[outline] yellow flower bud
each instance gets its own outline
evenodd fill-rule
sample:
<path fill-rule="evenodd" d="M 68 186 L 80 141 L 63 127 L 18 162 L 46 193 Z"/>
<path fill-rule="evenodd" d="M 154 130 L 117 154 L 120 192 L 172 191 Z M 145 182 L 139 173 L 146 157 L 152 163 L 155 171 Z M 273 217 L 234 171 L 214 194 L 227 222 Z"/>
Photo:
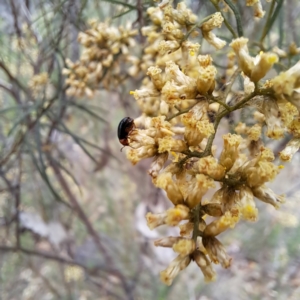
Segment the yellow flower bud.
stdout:
<path fill-rule="evenodd" d="M 195 241 L 191 239 L 181 239 L 173 245 L 173 251 L 183 256 L 189 255 L 190 254 L 194 252 L 196 248 Z"/>
<path fill-rule="evenodd" d="M 167 212 L 166 224 L 170 225 L 171 226 L 177 226 L 182 220 L 186 220 L 189 219 L 190 215 L 190 209 L 187 207 L 183 205 L 177 205 L 173 208 L 170 208 Z"/>

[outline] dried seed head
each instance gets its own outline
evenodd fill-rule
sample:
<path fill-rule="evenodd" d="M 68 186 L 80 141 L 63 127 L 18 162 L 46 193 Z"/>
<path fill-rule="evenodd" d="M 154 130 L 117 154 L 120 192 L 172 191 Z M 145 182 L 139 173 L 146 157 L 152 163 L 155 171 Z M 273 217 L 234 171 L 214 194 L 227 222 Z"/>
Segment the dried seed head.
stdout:
<path fill-rule="evenodd" d="M 193 254 L 193 258 L 197 264 L 200 268 L 204 276 L 205 282 L 212 282 L 216 280 L 216 273 L 212 266 L 211 262 L 209 260 L 206 255 L 202 252 L 197 250 Z"/>
<path fill-rule="evenodd" d="M 230 267 L 232 259 L 228 255 L 224 247 L 221 242 L 220 242 L 214 237 L 203 237 L 202 240 L 203 245 L 205 248 L 212 262 L 216 264 L 220 263 L 224 269 Z"/>
<path fill-rule="evenodd" d="M 174 259 L 166 269 L 160 273 L 160 277 L 161 281 L 167 285 L 171 285 L 174 279 L 178 274 L 181 270 L 185 269 L 189 264 L 191 260 L 190 256 L 183 256 L 179 255 L 178 257 Z"/>

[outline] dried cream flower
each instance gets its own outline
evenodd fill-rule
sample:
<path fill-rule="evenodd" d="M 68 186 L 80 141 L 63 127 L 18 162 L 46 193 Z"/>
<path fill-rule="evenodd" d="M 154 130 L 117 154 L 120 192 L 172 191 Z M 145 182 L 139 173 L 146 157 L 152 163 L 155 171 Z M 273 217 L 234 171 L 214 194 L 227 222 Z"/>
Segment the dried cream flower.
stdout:
<path fill-rule="evenodd" d="M 285 51 L 281 49 L 276 46 L 274 47 L 273 47 L 272 51 L 277 54 L 280 58 L 284 58 L 288 56 L 287 55 L 286 51 Z"/>
<path fill-rule="evenodd" d="M 217 37 L 214 33 L 210 31 L 206 31 L 204 32 L 202 31 L 203 36 L 206 41 L 214 47 L 219 50 L 223 48 L 226 44 L 226 41 L 223 40 Z"/>
<path fill-rule="evenodd" d="M 246 125 L 245 123 L 241 122 L 239 122 L 237 126 L 236 126 L 234 130 L 235 130 L 236 133 L 240 135 L 245 134 L 247 133 L 249 129 Z"/>
<path fill-rule="evenodd" d="M 247 75 L 246 77 L 243 73 L 244 81 L 244 89 L 245 95 L 248 95 L 254 92 L 255 88 L 255 86 L 254 81 L 253 83 Z"/>
<path fill-rule="evenodd" d="M 242 137 L 238 135 L 232 134 L 228 133 L 230 134 L 223 135 L 224 145 L 224 147 L 220 157 L 219 163 L 226 168 L 227 171 L 229 171 L 238 157 L 239 156 L 239 152 L 238 148 L 240 144 L 242 141 Z"/>
<path fill-rule="evenodd" d="M 258 187 L 265 183 L 273 180 L 279 172 L 280 168 L 276 166 L 272 163 L 267 161 L 262 160 L 259 158 L 254 158 L 253 160 L 249 161 L 246 165 L 242 167 L 242 177 L 247 179 L 247 184 L 251 187 Z"/>
<path fill-rule="evenodd" d="M 147 158 L 155 156 L 157 153 L 157 149 L 152 145 L 146 145 L 136 149 L 129 149 L 127 153 L 127 159 L 131 161 L 133 165 L 134 165 L 144 158 Z"/>
<path fill-rule="evenodd" d="M 205 101 L 201 101 L 196 105 L 186 114 L 182 116 L 182 122 L 185 126 L 185 130 L 184 137 L 187 142 L 190 146 L 196 146 L 200 144 L 203 139 L 209 136 L 214 133 L 214 129 L 213 124 L 209 120 L 207 115 L 208 103 Z"/>
<path fill-rule="evenodd" d="M 300 87 L 300 81 L 299 83 L 300 73 L 300 61 L 295 64 L 295 65 L 285 72 L 280 73 L 279 75 L 272 79 L 273 87 L 274 91 L 279 95 L 283 94 L 286 95 L 291 96 L 296 88 Z"/>
<path fill-rule="evenodd" d="M 160 55 L 169 54 L 179 49 L 180 48 L 180 44 L 175 40 L 170 41 L 172 40 L 166 41 L 167 40 L 162 40 L 159 44 L 159 48 L 158 48 Z"/>
<path fill-rule="evenodd" d="M 165 82 L 161 73 L 162 73 L 162 70 L 160 68 L 152 66 L 153 67 L 149 67 L 148 70 L 147 75 L 149 75 L 153 84 L 158 91 L 160 91 L 164 85 L 165 83 Z"/>
<path fill-rule="evenodd" d="M 264 101 L 263 100 L 262 112 L 265 116 L 265 121 L 267 124 L 268 128 L 267 135 L 269 138 L 278 139 L 282 138 L 284 134 L 284 128 L 281 122 L 280 115 L 280 113 L 278 105 L 275 100 L 269 99 Z"/>
<path fill-rule="evenodd" d="M 229 222 L 230 220 L 230 227 L 234 228 L 235 224 L 239 221 L 241 215 L 239 201 L 239 196 L 238 191 L 235 190 L 235 188 L 231 188 L 225 185 L 223 187 L 214 194 L 212 199 L 209 201 L 212 203 L 216 203 L 216 201 L 219 201 L 222 207 L 223 214 L 227 213 L 225 221 Z"/>
<path fill-rule="evenodd" d="M 249 6 L 253 6 L 254 13 L 254 17 L 261 18 L 263 18 L 265 14 L 265 12 L 262 8 L 262 5 L 260 0 L 247 0 L 247 1 L 246 5 Z"/>
<path fill-rule="evenodd" d="M 213 66 L 208 66 L 205 68 L 201 68 L 199 71 L 199 75 L 196 82 L 198 92 L 202 95 L 204 95 L 207 93 L 211 94 L 213 91 L 215 87 L 215 77 L 217 73 L 217 71 L 215 67 Z"/>
<path fill-rule="evenodd" d="M 221 204 L 223 203 L 223 199 L 225 196 L 226 189 L 224 188 L 220 188 L 222 189 L 217 190 L 214 194 L 210 200 L 206 200 L 206 201 L 202 203 L 203 205 L 210 204 Z"/>
<path fill-rule="evenodd" d="M 191 208 L 195 207 L 201 200 L 204 195 L 208 190 L 210 188 L 211 188 L 215 187 L 214 180 L 202 174 L 198 174 L 187 183 L 185 191 L 186 199 L 186 204 Z"/>
<path fill-rule="evenodd" d="M 280 159 L 284 161 L 290 161 L 295 153 L 299 150 L 300 146 L 300 138 L 294 138 L 290 140 L 285 147 L 280 153 Z"/>
<path fill-rule="evenodd" d="M 266 75 L 266 74 L 271 68 L 278 60 L 278 55 L 271 53 L 262 53 L 255 59 L 249 55 L 249 52 L 247 44 L 249 39 L 241 37 L 234 40 L 230 45 L 235 52 L 238 58 L 239 65 L 245 75 L 249 77 L 253 82 L 257 82 Z"/>
<path fill-rule="evenodd" d="M 184 237 L 190 237 L 194 227 L 194 223 L 190 222 L 189 222 L 179 225 L 180 231 L 180 235 Z"/>
<path fill-rule="evenodd" d="M 220 28 L 224 20 L 220 12 L 217 12 L 207 21 L 202 24 L 201 28 L 203 37 L 207 40 L 207 42 L 213 46 L 217 49 L 222 49 L 226 44 L 226 42 L 220 39 L 213 33 L 212 34 L 212 30 L 216 28 Z"/>
<path fill-rule="evenodd" d="M 256 4 L 256 3 L 260 1 L 258 0 L 246 0 L 246 6 L 252 6 Z"/>
<path fill-rule="evenodd" d="M 211 156 L 200 158 L 197 164 L 200 173 L 204 174 L 209 176 L 215 180 L 220 180 L 224 177 L 225 173 L 225 167 L 219 164 L 218 163 L 217 159 Z"/>
<path fill-rule="evenodd" d="M 240 67 L 246 76 L 251 77 L 251 73 L 254 67 L 254 58 L 252 58 L 249 54 L 248 45 L 247 47 L 248 40 L 247 38 L 241 37 L 232 41 L 230 45 L 233 49 L 236 55 L 237 55 L 238 61 Z"/>
<path fill-rule="evenodd" d="M 265 117 L 264 114 L 261 113 L 257 111 L 255 111 L 253 115 L 254 120 L 255 120 L 260 123 L 263 123 L 265 121 Z"/>
<path fill-rule="evenodd" d="M 167 151 L 156 156 L 148 171 L 148 173 L 152 178 L 156 178 L 158 175 L 158 174 L 163 167 L 168 158 L 168 154 Z"/>
<path fill-rule="evenodd" d="M 169 248 L 173 247 L 173 245 L 183 239 L 184 238 L 179 237 L 175 237 L 169 236 L 171 237 L 167 237 L 159 239 L 154 241 L 154 245 L 157 247 L 169 247 Z"/>
<path fill-rule="evenodd" d="M 147 10 L 147 14 L 148 14 L 153 24 L 157 26 L 161 25 L 163 18 L 163 14 L 160 8 L 158 7 L 149 7 Z"/>
<path fill-rule="evenodd" d="M 224 269 L 230 267 L 231 263 L 231 259 L 226 252 L 225 248 L 219 240 L 214 237 L 206 237 L 206 236 L 202 238 L 203 247 L 204 246 L 212 262 L 216 264 L 220 263 Z"/>
<path fill-rule="evenodd" d="M 283 196 L 277 195 L 269 188 L 264 185 L 262 185 L 255 188 L 252 188 L 252 191 L 255 197 L 264 202 L 272 205 L 277 209 L 279 208 L 280 204 L 285 203 L 285 197 Z"/>
<path fill-rule="evenodd" d="M 165 222 L 167 215 L 167 213 L 165 212 L 157 214 L 154 214 L 150 212 L 146 215 L 147 224 L 149 228 L 149 229 L 153 230 L 155 228 L 164 224 L 166 224 Z"/>
<path fill-rule="evenodd" d="M 178 101 L 186 99 L 193 99 L 197 96 L 196 80 L 186 75 L 180 70 L 178 65 L 171 61 L 166 63 L 165 76 L 166 81 L 167 81 L 162 90 L 162 99 L 168 103 L 172 104 L 174 101 Z"/>
<path fill-rule="evenodd" d="M 174 279 L 178 274 L 181 270 L 185 269 L 189 264 L 191 260 L 192 259 L 188 256 L 183 256 L 179 255 L 178 257 L 173 260 L 166 270 L 165 270 L 160 273 L 160 277 L 161 281 L 167 285 L 171 285 Z"/>
<path fill-rule="evenodd" d="M 247 130 L 248 138 L 252 141 L 258 141 L 260 139 L 261 135 L 262 128 L 261 125 L 257 124 L 255 124 L 255 125 L 251 127 Z"/>
<path fill-rule="evenodd" d="M 231 213 L 228 210 L 225 214 L 218 219 L 214 220 L 214 221 L 207 225 L 203 233 L 206 236 L 216 236 L 229 228 L 231 228 L 235 226 L 237 219 L 232 217 Z"/>
<path fill-rule="evenodd" d="M 298 117 L 294 119 L 293 120 L 289 125 L 288 128 L 290 133 L 292 133 L 294 137 L 300 137 L 300 117 Z"/>
<path fill-rule="evenodd" d="M 201 206 L 202 211 L 206 214 L 215 217 L 219 217 L 223 215 L 222 209 L 222 205 L 219 203 L 208 203 L 205 201 Z"/>
<path fill-rule="evenodd" d="M 182 31 L 179 26 L 174 23 L 169 21 L 165 21 L 163 24 L 162 31 L 162 33 L 168 37 L 168 39 L 174 39 L 179 40 L 183 39 L 184 36 Z"/>
<path fill-rule="evenodd" d="M 272 53 L 260 53 L 258 60 L 255 64 L 254 68 L 252 70 L 250 78 L 252 82 L 257 82 L 264 77 L 274 64 L 274 63 L 278 62 L 278 57 L 276 54 Z"/>
<path fill-rule="evenodd" d="M 163 1 L 159 6 L 163 11 L 165 19 L 173 20 L 180 24 L 181 25 L 189 25 L 195 23 L 197 20 L 197 16 L 193 14 L 191 10 L 187 8 L 184 2 L 182 2 L 178 3 L 177 7 L 175 10 L 168 1 Z M 165 4 L 168 3 L 167 5 Z"/>
<path fill-rule="evenodd" d="M 169 152 L 173 151 L 174 152 L 183 152 L 187 150 L 188 148 L 185 141 L 181 140 L 175 139 L 169 136 L 163 138 L 158 140 L 159 147 L 158 152 L 161 153 L 165 152 L 165 151 Z"/>
<path fill-rule="evenodd" d="M 194 252 L 193 257 L 193 258 L 197 264 L 200 268 L 204 276 L 205 282 L 212 282 L 216 280 L 216 273 L 212 266 L 211 262 L 209 260 L 206 255 L 202 252 L 197 250 L 197 251 Z"/>
<path fill-rule="evenodd" d="M 282 103 L 278 103 L 280 113 L 280 117 L 283 123 L 286 127 L 289 127 L 296 116 L 298 116 L 299 113 L 296 107 L 296 106 L 289 102 L 280 102 Z"/>
<path fill-rule="evenodd" d="M 197 59 L 199 63 L 200 67 L 205 68 L 206 68 L 211 65 L 212 65 L 212 63 L 213 59 L 212 59 L 211 55 L 199 55 L 197 58 Z"/>
<path fill-rule="evenodd" d="M 246 186 L 242 186 L 240 190 L 239 197 L 240 198 L 239 201 L 240 211 L 242 215 L 244 218 L 245 219 L 249 221 L 255 221 L 257 220 L 258 212 L 254 201 L 254 197 L 252 192 L 251 189 Z"/>
<path fill-rule="evenodd" d="M 182 55 L 183 57 L 183 61 L 187 62 L 189 56 L 195 56 L 198 52 L 200 48 L 200 44 L 196 43 L 193 43 L 187 40 L 188 41 L 184 41 L 181 45 Z"/>
<path fill-rule="evenodd" d="M 170 201 L 175 205 L 179 204 L 183 204 L 184 201 L 183 196 L 178 186 L 172 178 L 172 173 L 170 172 L 162 172 L 158 177 L 156 181 L 156 186 L 161 188 L 165 190 Z"/>

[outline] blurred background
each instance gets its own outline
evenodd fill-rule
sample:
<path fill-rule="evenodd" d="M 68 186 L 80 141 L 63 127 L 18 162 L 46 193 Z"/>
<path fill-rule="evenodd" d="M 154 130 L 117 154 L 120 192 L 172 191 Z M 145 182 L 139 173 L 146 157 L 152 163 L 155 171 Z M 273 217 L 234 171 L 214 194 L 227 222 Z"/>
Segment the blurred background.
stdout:
<path fill-rule="evenodd" d="M 159 212 L 166 209 L 169 204 L 163 192 L 153 186 L 150 177 L 147 173 L 151 160 L 145 160 L 133 167 L 126 159 L 126 150 L 120 151 L 121 146 L 117 138 L 117 128 L 120 120 L 127 116 L 135 118 L 140 115 L 136 102 L 129 92 L 140 87 L 145 74 L 141 72 L 132 77 L 127 74 L 125 65 L 120 67 L 117 80 L 108 85 L 109 76 L 114 76 L 107 70 L 90 96 L 67 94 L 69 86 L 63 73 L 67 58 L 76 63 L 83 51 L 77 40 L 78 34 L 88 29 L 93 19 L 101 23 L 109 19 L 112 26 L 129 25 L 138 30 L 149 22 L 146 12 L 147 8 L 156 4 L 151 1 L 81 0 L 0 0 L 0 259 L 0 300 L 31 299 L 43 300 L 58 299 L 131 299 L 136 300 L 159 299 L 184 299 L 197 300 L 220 299 L 300 299 L 300 211 L 299 152 L 285 167 L 272 185 L 276 193 L 287 195 L 287 202 L 277 212 L 273 207 L 259 203 L 259 220 L 255 223 L 240 222 L 235 229 L 221 235 L 220 239 L 233 259 L 232 268 L 225 270 L 217 267 L 218 278 L 215 283 L 206 284 L 196 264 L 192 264 L 168 287 L 159 282 L 159 274 L 175 256 L 171 249 L 153 247 L 153 240 L 163 236 L 178 234 L 177 229 L 165 228 L 151 231 L 146 227 L 145 215 L 148 211 Z M 286 55 L 276 67 L 277 73 L 299 61 L 299 54 L 288 50 L 300 46 L 299 16 L 300 4 L 297 0 L 284 1 L 274 0 L 269 3 L 261 1 L 267 13 L 272 5 L 277 15 L 265 43 L 268 50 L 276 46 L 286 51 Z M 246 8 L 243 0 L 236 3 L 241 13 L 245 35 L 254 41 L 258 41 L 266 19 L 254 20 L 251 8 Z M 232 130 L 240 120 L 249 124 L 253 122 L 249 108 L 224 119 L 216 138 L 216 144 L 222 146 L 221 135 Z M 212 54 L 221 78 L 227 63 L 226 51 L 215 51 L 203 42 L 201 54 Z M 200 19 L 217 11 L 210 1 L 185 1 Z M 135 38 L 134 56 L 141 57 L 145 40 L 139 33 Z M 289 140 L 287 136 L 285 141 L 264 141 L 277 154 Z M 217 34 L 228 42 L 232 38 L 223 25 Z M 235 27 L 234 15 L 228 14 L 228 21 Z M 257 43 L 253 42 L 252 53 L 258 53 Z M 242 80 L 236 88 L 242 90 Z"/>

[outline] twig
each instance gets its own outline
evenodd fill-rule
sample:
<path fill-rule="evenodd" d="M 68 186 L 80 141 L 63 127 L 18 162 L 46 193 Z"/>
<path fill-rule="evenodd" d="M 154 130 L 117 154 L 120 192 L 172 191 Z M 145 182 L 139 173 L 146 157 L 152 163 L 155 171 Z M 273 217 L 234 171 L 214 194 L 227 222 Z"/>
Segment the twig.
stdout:
<path fill-rule="evenodd" d="M 51 157 L 49 154 L 47 156 L 50 164 L 60 184 L 67 196 L 70 202 L 74 208 L 82 222 L 84 223 L 88 231 L 91 235 L 100 252 L 105 256 L 108 263 L 109 264 L 113 264 L 112 258 L 111 258 L 104 247 L 101 242 L 98 234 L 90 222 L 88 218 L 79 204 L 79 203 L 76 198 L 71 191 L 66 181 L 59 168 L 55 162 Z"/>
<path fill-rule="evenodd" d="M 19 212 L 21 199 L 20 194 L 21 196 L 21 187 L 22 169 L 22 156 L 20 152 L 18 156 L 19 162 L 19 167 L 18 165 L 19 171 L 18 181 L 17 185 L 18 187 L 15 191 L 15 201 L 16 219 L 16 244 L 17 248 L 19 248 L 21 247 L 20 238 L 20 225 Z"/>
<path fill-rule="evenodd" d="M 71 265 L 76 265 L 81 267 L 85 269 L 89 269 L 84 265 L 76 261 L 74 261 L 64 257 L 56 255 L 54 255 L 51 253 L 43 251 L 40 251 L 32 250 L 21 247 L 20 248 L 8 246 L 0 246 L 0 251 L 5 252 L 22 252 L 28 255 L 34 256 L 38 256 L 43 258 L 55 261 L 61 263 Z"/>
<path fill-rule="evenodd" d="M 239 12 L 237 8 L 231 1 L 232 0 L 224 0 L 226 3 L 232 10 L 235 16 L 237 25 L 237 29 L 239 37 L 243 36 L 243 30 L 242 26 L 241 17 Z"/>
<path fill-rule="evenodd" d="M 182 40 L 182 42 L 186 40 L 187 40 L 190 35 L 197 27 L 201 27 L 202 24 L 212 18 L 213 15 L 210 15 L 206 17 L 199 22 L 195 23 L 197 24 L 192 25 L 192 26 L 189 30 L 185 35 Z"/>
<path fill-rule="evenodd" d="M 44 283 L 50 291 L 56 298 L 57 299 L 61 299 L 63 298 L 58 292 L 47 278 L 38 270 L 30 260 L 29 262 L 29 266 L 38 277 L 41 278 Z"/>
<path fill-rule="evenodd" d="M 231 78 L 230 81 L 229 85 L 227 86 L 224 94 L 224 99 L 225 97 L 224 102 L 225 102 L 227 97 L 231 90 L 233 84 L 235 80 L 239 74 L 241 70 L 238 68 L 237 68 Z"/>
<path fill-rule="evenodd" d="M 266 19 L 265 25 L 263 29 L 262 34 L 260 41 L 260 44 L 262 44 L 264 39 L 267 34 L 268 30 L 268 28 L 272 14 L 275 6 L 275 2 L 277 1 L 273 0 L 272 1 L 272 2 L 268 12 L 268 15 Z"/>
<path fill-rule="evenodd" d="M 182 110 L 177 113 L 173 115 L 168 118 L 166 118 L 166 121 L 169 121 L 178 116 L 188 112 L 199 102 L 196 102 L 196 103 L 189 107 L 189 108 Z M 178 109 L 177 107 L 176 109 Z"/>
<path fill-rule="evenodd" d="M 260 95 L 267 95 L 271 96 L 272 94 L 272 90 L 268 89 L 257 89 L 252 93 L 244 98 L 235 105 L 231 107 L 229 105 L 227 110 L 226 108 L 222 109 L 220 106 L 220 111 L 215 120 L 214 125 L 214 133 L 210 135 L 207 141 L 206 147 L 204 151 L 203 152 L 193 151 L 194 152 L 188 151 L 190 150 L 181 152 L 183 154 L 188 155 L 180 161 L 178 163 L 182 165 L 186 160 L 190 158 L 195 157 L 201 158 L 206 156 L 211 155 L 211 150 L 213 143 L 217 130 L 217 129 L 222 118 L 226 115 L 232 112 L 241 108 L 254 97 Z"/>
<path fill-rule="evenodd" d="M 219 100 L 219 98 L 213 96 L 209 96 L 208 99 L 214 102 L 216 102 L 223 106 L 226 110 L 230 110 L 230 107 L 225 103 L 221 100 Z M 224 101 L 226 98 L 227 97 L 224 97 Z"/>

